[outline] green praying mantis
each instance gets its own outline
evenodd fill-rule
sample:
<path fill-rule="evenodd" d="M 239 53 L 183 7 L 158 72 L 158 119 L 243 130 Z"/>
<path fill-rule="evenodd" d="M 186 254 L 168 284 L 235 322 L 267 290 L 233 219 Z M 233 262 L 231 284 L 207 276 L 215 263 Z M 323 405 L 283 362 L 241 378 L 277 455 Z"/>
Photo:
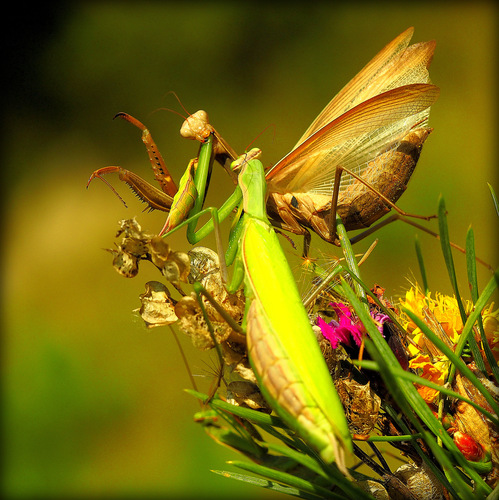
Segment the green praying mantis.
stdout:
<path fill-rule="evenodd" d="M 261 151 L 254 149 L 232 163 L 232 169 L 238 172 L 238 185 L 235 192 L 241 195 L 241 216 L 231 232 L 230 243 L 225 258 L 228 264 L 234 263 L 232 278 L 227 287 L 229 293 L 234 293 L 243 281 L 246 300 L 246 310 L 242 325 L 245 330 L 249 359 L 263 395 L 274 411 L 328 463 L 334 462 L 344 474 L 348 474 L 345 463 L 345 455 L 352 451 L 351 439 L 341 402 L 337 394 L 303 304 L 293 275 L 275 232 L 266 214 L 265 200 L 266 184 L 262 163 L 257 159 Z M 211 138 L 202 145 L 198 168 L 209 160 L 213 142 Z M 204 212 L 209 211 L 216 221 L 219 210 L 209 208 L 202 211 L 178 225 L 173 231 L 192 223 Z"/>

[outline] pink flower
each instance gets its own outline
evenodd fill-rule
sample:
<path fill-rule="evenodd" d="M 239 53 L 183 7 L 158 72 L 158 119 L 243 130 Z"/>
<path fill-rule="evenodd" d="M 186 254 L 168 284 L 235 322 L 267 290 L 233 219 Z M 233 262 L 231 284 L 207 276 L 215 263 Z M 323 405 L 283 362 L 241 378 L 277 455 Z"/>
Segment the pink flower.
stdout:
<path fill-rule="evenodd" d="M 353 347 L 352 342 L 352 338 L 357 347 L 361 346 L 363 334 L 365 333 L 365 328 L 357 319 L 352 317 L 352 313 L 348 307 L 342 303 L 330 303 L 330 304 L 337 316 L 338 320 L 333 320 L 328 324 L 320 317 L 317 318 L 317 323 L 320 328 L 323 335 L 330 343 L 333 349 L 337 349 L 339 342 L 349 347 Z M 383 335 L 383 323 L 390 320 L 387 315 L 377 312 L 371 312 L 371 315 L 375 321 L 379 331 Z"/>
<path fill-rule="evenodd" d="M 389 322 L 391 321 L 388 315 L 379 312 L 375 312 L 371 311 L 371 313 L 370 313 L 374 320 L 378 329 L 383 336 L 383 324 L 388 321 Z"/>
<path fill-rule="evenodd" d="M 332 348 L 336 349 L 339 343 L 349 346 L 352 346 L 351 339 L 353 339 L 356 345 L 360 346 L 362 342 L 362 337 L 364 329 L 362 324 L 356 324 L 352 319 L 352 314 L 346 305 L 339 303 L 330 303 L 338 318 L 338 322 L 334 320 L 327 324 L 321 317 L 318 317 L 318 324 L 324 337 L 331 343 Z"/>

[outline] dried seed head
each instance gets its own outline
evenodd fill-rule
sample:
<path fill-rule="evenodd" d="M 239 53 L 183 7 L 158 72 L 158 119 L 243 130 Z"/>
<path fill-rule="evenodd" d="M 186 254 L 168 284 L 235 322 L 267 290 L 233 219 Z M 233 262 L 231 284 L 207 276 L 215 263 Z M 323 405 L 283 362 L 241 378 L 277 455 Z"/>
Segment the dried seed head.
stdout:
<path fill-rule="evenodd" d="M 172 251 L 168 243 L 162 238 L 156 235 L 152 235 L 142 230 L 140 226 L 135 219 L 127 219 L 119 222 L 120 227 L 117 232 L 116 236 L 124 235 L 121 242 L 118 246 L 118 250 L 108 250 L 115 256 L 113 264 L 117 271 L 124 276 L 132 277 L 138 274 L 138 264 L 140 260 L 149 260 L 160 270 L 167 280 L 173 283 L 186 282 L 190 271 L 190 259 L 186 253 Z"/>
<path fill-rule="evenodd" d="M 175 307 L 175 312 L 179 319 L 178 326 L 184 333 L 190 336 L 193 343 L 196 348 L 203 350 L 211 349 L 214 346 L 201 310 L 196 297 L 192 294 L 181 298 Z"/>
<path fill-rule="evenodd" d="M 414 464 L 404 464 L 395 471 L 394 475 L 406 486 L 416 499 L 421 500 L 439 500 L 443 498 L 443 490 L 442 486 L 433 473 L 426 466 L 419 467 Z M 399 492 L 392 492 L 392 491 L 388 484 L 388 489 L 390 493 L 390 498 L 394 498 L 397 499 L 402 497 L 396 495 Z"/>
<path fill-rule="evenodd" d="M 241 321 L 244 314 L 245 301 L 243 289 L 239 290 L 234 294 L 229 294 L 224 285 L 220 272 L 220 267 L 218 254 L 209 248 L 203 247 L 197 247 L 188 252 L 190 259 L 190 268 L 189 283 L 198 282 L 211 294 L 213 298 L 218 304 L 222 308 L 237 322 Z M 215 322 L 222 323 L 226 322 L 209 301 L 203 298 L 203 303 L 205 307 L 209 318 Z M 234 336 L 232 340 L 237 340 Z M 238 341 L 244 341 L 243 338 Z"/>
<path fill-rule="evenodd" d="M 377 500 L 391 500 L 384 486 L 378 482 L 373 480 L 363 480 L 361 481 L 355 481 L 356 486 L 360 487 L 364 491 L 369 493 Z"/>
<path fill-rule="evenodd" d="M 153 236 L 148 243 L 148 246 L 151 257 L 151 262 L 159 268 L 163 268 L 171 252 L 169 244 L 165 240 L 165 239 L 158 236 Z"/>
<path fill-rule="evenodd" d="M 179 319 L 179 328 L 185 333 L 190 336 L 195 347 L 202 350 L 212 349 L 215 345 L 212 336 L 209 330 L 198 302 L 197 298 L 194 293 L 189 296 L 185 296 L 180 299 L 175 308 L 175 312 Z M 207 310 L 208 317 L 213 329 L 213 335 L 217 343 L 222 346 L 235 335 L 239 338 L 240 337 L 224 320 L 220 321 L 213 317 Z"/>
<path fill-rule="evenodd" d="M 361 384 L 354 380 L 355 379 L 337 379 L 335 382 L 336 389 L 344 407 L 349 429 L 352 433 L 357 434 L 368 435 L 374 428 L 377 422 L 381 403 L 381 398 L 371 389 L 369 381 L 367 384 Z"/>
<path fill-rule="evenodd" d="M 200 246 L 192 249 L 188 252 L 191 263 L 191 269 L 189 277 L 189 283 L 200 282 L 207 276 L 214 273 L 220 273 L 219 259 L 217 253 L 209 248 Z"/>
<path fill-rule="evenodd" d="M 139 312 L 142 318 L 145 322 L 148 328 L 167 325 L 174 323 L 178 320 L 174 309 L 174 305 L 169 292 L 165 285 L 159 282 L 151 281 L 145 284 L 146 292 L 140 296 L 142 304 Z"/>
<path fill-rule="evenodd" d="M 113 266 L 118 273 L 123 276 L 127 278 L 132 278 L 138 274 L 138 265 L 139 259 L 131 253 L 123 252 L 120 248 L 119 250 L 109 249 L 105 250 L 113 254 Z"/>
<path fill-rule="evenodd" d="M 143 239 L 143 233 L 140 224 L 134 219 L 127 219 L 119 221 L 119 228 L 116 234 L 116 238 L 123 234 L 127 238 Z"/>
<path fill-rule="evenodd" d="M 168 262 L 166 264 L 163 270 L 163 274 L 170 282 L 179 281 L 186 283 L 188 282 L 188 278 L 190 271 L 190 259 L 187 253 L 181 252 L 172 252 L 169 256 Z M 172 271 L 173 268 L 175 270 L 173 275 Z M 172 279 L 175 277 L 177 279 Z"/>
<path fill-rule="evenodd" d="M 268 413 L 272 411 L 271 409 L 263 397 L 258 386 L 254 383 L 246 381 L 233 381 L 228 384 L 227 389 L 227 402 L 228 402 L 236 406 L 242 406 L 257 410 L 263 410 Z"/>

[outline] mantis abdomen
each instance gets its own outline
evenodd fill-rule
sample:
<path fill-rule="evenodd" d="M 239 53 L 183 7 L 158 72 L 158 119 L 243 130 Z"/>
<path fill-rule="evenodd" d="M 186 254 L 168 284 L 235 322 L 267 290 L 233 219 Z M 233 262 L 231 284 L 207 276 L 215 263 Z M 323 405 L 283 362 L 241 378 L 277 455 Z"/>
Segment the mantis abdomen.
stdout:
<path fill-rule="evenodd" d="M 433 128 L 421 127 L 406 134 L 394 147 L 383 152 L 370 161 L 360 176 L 361 180 L 355 179 L 339 192 L 337 211 L 341 218 L 347 231 L 367 228 L 391 210 L 393 204 L 398 200 L 405 190 L 418 161 L 422 146 Z M 286 224 L 280 227 L 299 234 L 304 234 L 303 226 L 310 228 L 328 242 L 334 242 L 335 234 L 331 234 L 331 223 L 330 218 L 334 215 L 331 210 L 331 195 L 308 193 L 284 193 L 270 192 L 267 204 L 267 209 L 271 217 L 284 220 Z"/>

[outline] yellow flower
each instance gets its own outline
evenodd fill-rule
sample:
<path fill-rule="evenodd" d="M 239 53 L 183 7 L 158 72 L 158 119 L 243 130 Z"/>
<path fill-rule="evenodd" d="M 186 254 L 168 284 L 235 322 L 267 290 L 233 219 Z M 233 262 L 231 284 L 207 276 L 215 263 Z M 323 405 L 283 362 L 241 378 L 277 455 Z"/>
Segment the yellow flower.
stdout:
<path fill-rule="evenodd" d="M 411 287 L 406 293 L 405 300 L 401 300 L 402 306 L 406 308 L 412 312 L 419 317 L 423 318 L 422 310 L 426 305 L 425 298 L 424 294 L 420 291 L 419 287 Z M 403 326 L 408 332 L 412 333 L 419 332 L 419 328 L 407 317 L 405 317 L 406 322 Z"/>
<path fill-rule="evenodd" d="M 421 373 L 420 376 L 425 379 L 439 385 L 443 385 L 445 381 L 448 372 L 449 364 L 448 362 L 440 361 L 432 362 L 428 355 L 420 354 L 409 361 L 409 366 Z M 416 384 L 417 389 L 420 394 L 427 403 L 431 403 L 439 393 L 439 391 L 422 385 Z"/>
<path fill-rule="evenodd" d="M 443 295 L 437 292 L 435 300 L 433 301 L 431 309 L 436 319 L 440 324 L 452 342 L 457 343 L 459 335 L 462 331 L 463 325 L 458 305 L 456 298 Z"/>
<path fill-rule="evenodd" d="M 482 317 L 485 335 L 494 355 L 496 361 L 499 360 L 499 309 L 493 312 L 494 303 L 491 303 L 490 305 L 482 310 Z"/>
<path fill-rule="evenodd" d="M 401 305 L 412 312 L 420 318 L 437 334 L 442 337 L 442 329 L 448 338 L 441 339 L 451 346 L 456 344 L 463 329 L 463 324 L 456 298 L 437 293 L 433 299 L 429 293 L 426 297 L 417 285 L 406 291 L 405 299 L 401 299 Z M 409 353 L 413 358 L 410 362 L 411 368 L 418 368 L 421 376 L 435 382 L 443 379 L 442 373 L 446 373 L 448 369 L 438 368 L 438 363 L 447 363 L 446 358 L 437 354 L 439 353 L 424 335 L 409 318 L 405 317 L 405 322 L 404 326 L 407 332 L 411 334 L 413 344 L 408 346 Z M 482 319 L 486 338 L 494 354 L 495 359 L 499 359 L 499 309 L 494 311 L 494 302 L 482 310 Z M 467 300 L 464 305 L 467 315 L 473 311 L 473 303 Z M 430 400 L 436 391 L 427 389 L 420 389 L 425 392 L 424 398 Z M 425 355 L 421 353 L 429 353 L 431 357 Z M 477 342 L 481 340 L 477 335 Z"/>

